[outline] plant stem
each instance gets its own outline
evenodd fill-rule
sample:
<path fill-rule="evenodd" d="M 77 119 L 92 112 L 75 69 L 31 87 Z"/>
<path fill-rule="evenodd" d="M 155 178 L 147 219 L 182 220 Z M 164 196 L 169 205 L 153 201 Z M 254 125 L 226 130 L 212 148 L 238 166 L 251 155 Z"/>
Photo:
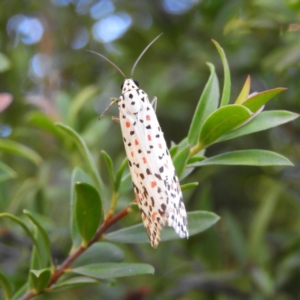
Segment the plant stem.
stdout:
<path fill-rule="evenodd" d="M 62 263 L 60 267 L 56 269 L 54 273 L 52 275 L 49 283 L 47 287 L 48 289 L 59 279 L 61 275 L 63 275 L 65 271 L 69 269 L 73 261 L 75 261 L 83 252 L 100 239 L 103 234 L 108 228 L 127 215 L 131 210 L 130 206 L 129 206 L 124 209 L 115 215 L 107 218 L 102 224 L 99 228 L 94 237 L 88 244 L 86 247 L 81 246 L 76 249 L 73 253 L 68 256 L 66 260 Z M 18 299 L 21 300 L 27 300 L 37 296 L 37 295 L 32 289 Z"/>

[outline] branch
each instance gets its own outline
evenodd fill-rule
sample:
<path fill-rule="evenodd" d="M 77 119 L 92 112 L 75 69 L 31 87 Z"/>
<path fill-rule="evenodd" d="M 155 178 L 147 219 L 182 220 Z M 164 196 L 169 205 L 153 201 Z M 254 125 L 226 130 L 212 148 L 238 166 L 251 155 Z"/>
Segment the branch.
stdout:
<path fill-rule="evenodd" d="M 51 288 L 52 285 L 59 279 L 61 275 L 63 275 L 66 270 L 69 269 L 73 261 L 77 259 L 81 254 L 96 242 L 97 242 L 108 228 L 127 215 L 131 210 L 129 206 L 128 206 L 117 214 L 105 220 L 103 224 L 100 226 L 95 235 L 94 238 L 90 241 L 86 247 L 81 246 L 74 251 L 73 253 L 68 256 L 66 260 L 62 263 L 60 267 L 56 269 L 54 273 L 52 275 L 49 283 L 47 287 L 47 288 Z M 32 290 L 30 291 L 29 291 L 21 297 L 20 296 L 19 300 L 27 300 L 39 295 Z"/>

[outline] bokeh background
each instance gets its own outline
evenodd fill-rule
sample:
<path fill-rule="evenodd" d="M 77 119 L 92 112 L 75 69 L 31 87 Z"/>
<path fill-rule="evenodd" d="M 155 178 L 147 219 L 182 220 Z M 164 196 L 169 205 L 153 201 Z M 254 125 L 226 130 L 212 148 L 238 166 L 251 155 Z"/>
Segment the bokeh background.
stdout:
<path fill-rule="evenodd" d="M 129 76 L 132 65 L 145 46 L 159 34 L 164 33 L 147 52 L 137 66 L 134 77 L 150 97 L 158 96 L 157 114 L 167 141 L 178 143 L 187 134 L 193 113 L 209 74 L 206 62 L 212 62 L 216 67 L 221 87 L 223 77 L 221 61 L 211 39 L 217 40 L 226 52 L 232 76 L 232 101 L 236 98 L 247 76 L 251 74 L 251 92 L 283 87 L 289 88 L 268 103 L 266 108 L 300 112 L 300 0 L 217 0 L 178 0 L 146 1 L 76 0 L 18 1 L 0 0 L 0 97 L 13 97 L 12 103 L 0 112 L 0 137 L 21 143 L 36 151 L 44 160 L 37 168 L 32 162 L 11 153 L 1 153 L 0 159 L 17 172 L 17 177 L 0 183 L 0 212 L 5 211 L 21 216 L 24 208 L 40 214 L 51 238 L 54 261 L 58 264 L 67 256 L 71 243 L 69 228 L 69 206 L 71 171 L 81 163 L 80 158 L 72 155 L 72 148 L 47 129 L 47 125 L 37 117 L 44 114 L 53 122 L 62 122 L 74 127 L 85 140 L 97 161 L 104 178 L 108 177 L 99 151 L 106 150 L 118 165 L 125 157 L 119 125 L 111 120 L 110 116 L 117 115 L 117 106 L 113 107 L 102 121 L 98 121 L 98 115 L 110 104 L 110 98 L 119 96 L 122 76 L 104 60 L 86 51 L 91 50 L 104 54 Z M 119 245 L 126 253 L 125 261 L 151 263 L 156 271 L 154 276 L 142 276 L 119 280 L 113 285 L 104 284 L 42 296 L 38 299 L 189 299 L 217 300 L 238 299 L 268 299 L 285 300 L 300 299 L 300 207 L 299 198 L 300 124 L 297 120 L 283 126 L 215 145 L 207 150 L 207 156 L 238 149 L 263 149 L 275 151 L 287 157 L 295 164 L 294 168 L 222 167 L 203 167 L 189 177 L 189 181 L 199 181 L 199 187 L 184 193 L 187 210 L 209 210 L 221 215 L 221 220 L 212 228 L 185 241 L 179 240 L 161 244 L 156 251 L 148 245 Z M 26 281 L 31 244 L 17 228 L 0 223 L 0 269 L 8 275 L 16 288 Z M 77 112 L 76 120 L 68 120 L 69 110 L 76 97 L 87 99 Z M 137 214 L 133 219 L 127 218 L 120 226 L 128 226 L 139 221 Z"/>

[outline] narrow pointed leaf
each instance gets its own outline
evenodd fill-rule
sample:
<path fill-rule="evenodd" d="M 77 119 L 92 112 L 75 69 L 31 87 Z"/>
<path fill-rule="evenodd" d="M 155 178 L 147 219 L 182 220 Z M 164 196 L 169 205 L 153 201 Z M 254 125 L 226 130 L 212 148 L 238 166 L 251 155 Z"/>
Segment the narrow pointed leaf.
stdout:
<path fill-rule="evenodd" d="M 231 80 L 230 71 L 226 57 L 225 53 L 222 47 L 214 40 L 212 40 L 218 51 L 222 61 L 224 72 L 224 83 L 221 100 L 220 107 L 227 105 L 229 103 L 231 88 Z"/>
<path fill-rule="evenodd" d="M 184 171 L 185 167 L 186 166 L 190 151 L 190 147 L 188 146 L 184 148 L 176 154 L 173 160 L 174 165 L 178 178 L 182 178 L 181 177 Z"/>
<path fill-rule="evenodd" d="M 173 159 L 176 154 L 178 150 L 179 146 L 177 145 L 173 145 L 175 146 L 172 146 L 169 150 L 171 156 Z"/>
<path fill-rule="evenodd" d="M 73 172 L 72 171 L 71 183 L 71 187 L 70 206 L 71 212 L 70 225 L 71 229 L 72 245 L 72 249 L 74 249 L 78 248 L 81 244 L 82 239 L 78 229 L 78 227 L 76 219 L 76 205 L 75 207 L 76 199 L 76 194 L 75 189 L 74 187 L 76 182 L 84 182 L 92 185 L 93 182 L 89 175 L 84 172 L 81 168 L 75 168 Z"/>
<path fill-rule="evenodd" d="M 70 278 L 68 279 L 51 286 L 51 291 L 55 291 L 71 289 L 93 285 L 99 284 L 103 283 L 97 279 L 84 276 L 78 276 L 76 277 Z"/>
<path fill-rule="evenodd" d="M 83 240 L 83 245 L 86 246 L 87 244 L 94 236 L 102 219 L 102 205 L 100 197 L 98 192 L 93 186 L 86 183 L 77 182 L 75 185 L 76 197 L 76 201 L 75 205 L 76 215 L 75 213 L 78 229 L 80 234 Z"/>
<path fill-rule="evenodd" d="M 0 151 L 4 151 L 13 154 L 21 156 L 33 162 L 34 164 L 39 165 L 42 161 L 42 159 L 38 153 L 28 147 L 14 141 L 13 141 L 6 139 L 0 139 Z"/>
<path fill-rule="evenodd" d="M 112 185 L 114 185 L 115 180 L 114 177 L 114 172 L 113 168 L 114 168 L 112 159 L 111 158 L 105 151 L 101 151 L 102 154 L 106 164 L 108 171 L 108 172 L 110 179 Z"/>
<path fill-rule="evenodd" d="M 271 221 L 278 202 L 280 199 L 281 187 L 277 184 L 274 185 L 274 181 L 270 183 L 265 180 L 263 183 L 265 188 L 262 197 L 263 200 L 258 207 L 253 217 L 252 223 L 250 226 L 250 236 L 248 240 L 247 249 L 251 260 L 259 264 L 262 264 L 261 254 L 265 244 L 265 237 L 267 234 L 268 227 Z"/>
<path fill-rule="evenodd" d="M 0 160 L 0 182 L 3 182 L 9 179 L 17 177 L 17 173 L 11 168 L 2 162 Z"/>
<path fill-rule="evenodd" d="M 40 129 L 45 131 L 59 138 L 61 138 L 64 136 L 63 134 L 57 127 L 54 123 L 53 120 L 43 113 L 36 111 L 31 111 L 26 117 L 27 122 L 39 128 Z"/>
<path fill-rule="evenodd" d="M 76 260 L 72 265 L 73 267 L 77 267 L 95 263 L 114 262 L 119 262 L 123 260 L 125 256 L 124 252 L 118 247 L 116 245 L 106 242 L 97 242 L 99 243 L 95 243 L 90 247 L 81 255 Z"/>
<path fill-rule="evenodd" d="M 208 62 L 208 64 L 210 71 L 210 76 L 208 80 L 200 98 L 194 115 L 191 124 L 188 135 L 188 140 L 190 145 L 192 146 L 196 145 L 200 133 L 200 129 L 202 125 L 209 115 L 218 108 L 219 94 L 219 89 L 218 80 L 216 75 L 214 66 Z"/>
<path fill-rule="evenodd" d="M 254 149 L 256 150 L 246 150 L 234 151 L 226 153 L 221 154 L 213 157 L 208 158 L 205 160 L 191 164 L 187 167 L 195 167 L 211 165 L 236 165 L 259 166 L 293 166 L 292 162 L 283 156 L 271 151 L 264 150 L 260 150 Z"/>
<path fill-rule="evenodd" d="M 0 270 L 0 286 L 2 289 L 4 295 L 4 299 L 6 300 L 10 300 L 11 299 L 12 289 L 11 285 L 9 281 Z"/>
<path fill-rule="evenodd" d="M 110 241 L 125 243 L 149 243 L 149 239 L 144 228 L 143 224 L 139 224 L 133 226 L 110 233 L 105 236 L 106 239 Z M 201 232 L 207 229 L 216 223 L 220 218 L 220 217 L 213 213 L 204 211 L 195 211 L 187 214 L 188 220 L 189 236 L 192 236 Z M 172 227 L 165 227 L 161 233 L 161 242 L 180 238 L 176 233 Z"/>
<path fill-rule="evenodd" d="M 83 106 L 87 101 L 97 93 L 98 89 L 98 88 L 93 85 L 90 85 L 81 90 L 71 103 L 69 112 L 68 113 L 68 124 L 74 125 L 76 117 Z"/>
<path fill-rule="evenodd" d="M 210 115 L 203 125 L 201 129 L 200 136 L 200 143 L 203 148 L 211 144 L 221 137 L 221 136 L 237 127 L 243 123 L 249 118 L 251 117 L 251 111 L 241 105 L 227 105 L 229 106 L 224 106 L 220 108 Z"/>
<path fill-rule="evenodd" d="M 20 219 L 8 213 L 0 213 L 0 218 L 2 217 L 7 218 L 13 221 L 17 224 L 22 227 L 26 234 L 31 240 L 35 246 L 38 252 L 38 256 L 40 264 L 43 265 L 43 261 L 41 251 L 37 242 L 33 234 L 25 223 Z"/>
<path fill-rule="evenodd" d="M 19 300 L 21 296 L 22 297 L 26 292 L 27 290 L 28 292 L 29 286 L 28 280 L 24 285 L 19 288 L 12 296 L 10 300 Z"/>
<path fill-rule="evenodd" d="M 269 90 L 268 90 L 254 95 L 246 100 L 247 101 L 243 102 L 243 106 L 247 107 L 249 109 L 253 112 L 255 112 L 258 110 L 271 99 L 283 91 L 287 89 L 285 88 L 277 88 Z"/>
<path fill-rule="evenodd" d="M 101 193 L 103 185 L 102 181 L 100 177 L 94 160 L 86 144 L 79 134 L 70 127 L 65 125 L 61 123 L 56 123 L 56 126 L 65 132 L 67 135 L 69 137 L 74 141 L 78 148 L 81 154 L 84 159 L 89 171 L 90 175 L 91 176 L 93 180 L 95 185 L 100 193 Z"/>
<path fill-rule="evenodd" d="M 244 103 L 247 99 L 249 95 L 250 89 L 251 79 L 250 81 L 250 76 L 248 76 L 240 93 L 235 102 L 235 104 L 240 104 Z"/>
<path fill-rule="evenodd" d="M 299 117 L 299 114 L 287 111 L 275 110 L 273 111 L 264 111 L 259 114 L 256 118 L 252 120 L 248 123 L 236 129 L 225 134 L 217 140 L 218 142 L 232 139 L 237 137 L 242 136 L 256 132 L 262 131 L 271 128 L 281 125 L 294 120 Z"/>
<path fill-rule="evenodd" d="M 31 221 L 37 228 L 40 234 L 41 238 L 41 242 L 39 243 L 39 247 L 41 250 L 41 251 L 43 258 L 43 267 L 45 267 L 49 265 L 49 262 L 52 266 L 53 265 L 51 253 L 49 236 L 45 230 L 34 215 L 30 212 L 26 210 L 23 210 L 24 213 Z"/>
<path fill-rule="evenodd" d="M 119 169 L 116 174 L 115 183 L 115 190 L 118 192 L 121 182 L 123 174 L 125 169 L 128 164 L 128 162 L 127 158 L 125 158 L 122 163 Z"/>
<path fill-rule="evenodd" d="M 181 184 L 181 189 L 182 191 L 193 188 L 197 187 L 199 184 L 198 182 L 193 182 L 191 183 L 186 184 L 182 185 Z"/>
<path fill-rule="evenodd" d="M 29 277 L 30 287 L 33 289 L 38 293 L 42 291 L 46 288 L 50 281 L 51 276 L 51 272 L 50 268 L 45 268 L 47 269 L 37 270 L 30 270 L 29 273 Z"/>
<path fill-rule="evenodd" d="M 237 220 L 234 215 L 228 212 L 226 212 L 225 217 L 225 222 L 228 234 L 228 236 L 230 240 L 230 246 L 237 260 L 240 264 L 241 266 L 245 266 L 247 262 L 247 248 L 246 239 L 243 232 L 239 222 Z M 223 220 L 224 222 L 224 217 Z"/>
<path fill-rule="evenodd" d="M 99 279 L 109 279 L 114 278 L 127 277 L 137 275 L 150 274 L 154 274 L 154 269 L 151 265 L 139 263 L 102 263 L 98 264 L 93 264 L 80 267 L 71 270 L 74 273 L 79 274 Z"/>
<path fill-rule="evenodd" d="M 207 158 L 204 156 L 194 156 L 188 159 L 188 164 L 190 164 L 200 161 L 204 160 Z"/>

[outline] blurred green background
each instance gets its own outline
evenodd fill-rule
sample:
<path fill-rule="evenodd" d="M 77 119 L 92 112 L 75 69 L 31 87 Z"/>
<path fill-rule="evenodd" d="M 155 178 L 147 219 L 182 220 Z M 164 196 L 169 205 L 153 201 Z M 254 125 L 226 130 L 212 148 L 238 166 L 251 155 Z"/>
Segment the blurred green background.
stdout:
<path fill-rule="evenodd" d="M 20 156 L 3 152 L 0 159 L 17 173 L 16 177 L 0 183 L 0 210 L 20 215 L 25 208 L 40 214 L 51 239 L 54 262 L 58 264 L 67 256 L 71 244 L 69 228 L 69 205 L 71 173 L 73 168 L 81 164 L 80 158 L 72 155 L 72 146 L 64 143 L 58 132 L 50 132 L 41 116 L 45 115 L 54 122 L 59 121 L 75 128 L 85 140 L 97 161 L 103 177 L 107 177 L 100 154 L 101 149 L 107 151 L 117 162 L 121 162 L 125 156 L 119 124 L 111 121 L 110 116 L 117 115 L 117 106 L 113 107 L 102 121 L 98 121 L 98 115 L 110 104 L 110 98 L 119 96 L 122 76 L 104 60 L 86 51 L 91 50 L 101 53 L 110 59 L 129 76 L 132 65 L 145 46 L 159 34 L 164 33 L 151 47 L 138 64 L 134 77 L 151 98 L 158 96 L 157 114 L 167 142 L 178 142 L 187 134 L 193 113 L 209 74 L 206 62 L 212 62 L 216 67 L 221 86 L 223 77 L 221 61 L 211 39 L 217 40 L 226 52 L 232 76 L 232 101 L 236 98 L 247 76 L 251 74 L 251 92 L 283 87 L 289 88 L 267 104 L 267 109 L 278 109 L 300 112 L 300 0 L 234 0 L 230 1 L 192 0 L 134 1 L 88 0 L 16 1 L 1 0 L 0 5 L 0 93 L 9 93 L 13 98 L 12 104 L 0 112 L 0 136 L 23 144 L 39 153 L 43 161 L 38 167 Z M 286 156 L 295 164 L 294 168 L 222 167 L 204 167 L 191 175 L 189 181 L 200 181 L 199 188 L 183 192 L 187 211 L 203 209 L 217 213 L 222 218 L 213 228 L 186 241 L 180 240 L 160 244 L 156 251 L 148 245 L 119 245 L 126 253 L 125 261 L 150 263 L 156 268 L 155 276 L 147 275 L 118 280 L 114 286 L 103 284 L 99 286 L 66 291 L 51 295 L 42 295 L 39 299 L 198 299 L 210 300 L 245 299 L 274 299 L 279 300 L 300 299 L 300 250 L 299 159 L 299 120 L 283 126 L 215 145 L 208 149 L 207 156 L 239 149 L 268 149 Z M 18 229 L 0 224 L 0 269 L 9 276 L 16 287 L 26 280 L 31 244 Z M 74 119 L 68 118 L 70 105 L 78 97 L 83 99 Z M 137 214 L 133 221 L 129 216 L 119 225 L 128 226 L 139 220 Z"/>

